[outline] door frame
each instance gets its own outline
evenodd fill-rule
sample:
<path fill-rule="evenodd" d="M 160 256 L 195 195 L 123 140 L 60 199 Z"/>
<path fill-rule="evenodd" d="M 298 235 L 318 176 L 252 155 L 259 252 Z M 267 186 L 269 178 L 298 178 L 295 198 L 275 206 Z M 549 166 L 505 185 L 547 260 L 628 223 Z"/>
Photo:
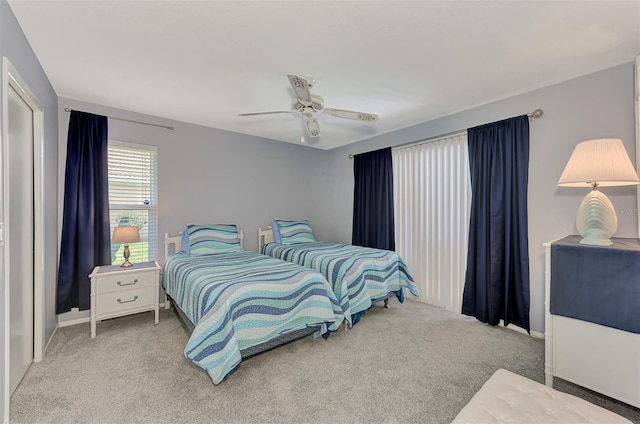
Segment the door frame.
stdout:
<path fill-rule="evenodd" d="M 635 90 L 634 100 L 635 104 L 635 124 L 636 146 L 636 170 L 640 175 L 640 55 L 637 55 L 635 62 L 635 70 L 634 74 Z M 637 185 L 637 206 L 636 213 L 638 221 L 638 238 L 640 238 L 640 185 Z"/>
<path fill-rule="evenodd" d="M 37 98 L 6 56 L 2 61 L 2 132 L 1 137 L 3 176 L 3 201 L 4 227 L 2 231 L 4 236 L 3 244 L 4 248 L 4 275 L 0 275 L 4 285 L 4 377 L 4 422 L 9 422 L 10 390 L 10 286 L 9 276 L 10 266 L 9 255 L 10 237 L 6 230 L 9 226 L 10 220 L 8 202 L 10 196 L 9 189 L 9 175 L 10 165 L 7 153 L 8 141 L 8 93 L 9 87 L 15 90 L 33 111 L 33 174 L 34 250 L 34 282 L 33 293 L 34 301 L 33 312 L 34 362 L 42 361 L 45 343 L 44 337 L 45 317 L 44 280 L 44 194 L 43 190 L 44 118 L 43 108 Z"/>

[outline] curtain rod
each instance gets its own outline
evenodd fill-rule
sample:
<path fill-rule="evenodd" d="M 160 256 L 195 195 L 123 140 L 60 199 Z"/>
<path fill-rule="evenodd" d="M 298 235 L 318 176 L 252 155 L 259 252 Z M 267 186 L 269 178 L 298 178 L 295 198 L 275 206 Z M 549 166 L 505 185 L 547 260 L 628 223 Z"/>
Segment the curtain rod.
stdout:
<path fill-rule="evenodd" d="M 423 140 L 410 142 L 394 146 L 391 147 L 395 148 L 402 147 L 407 147 L 412 145 L 416 145 L 420 144 L 427 143 L 433 140 L 449 137 L 456 135 L 463 134 L 467 130 L 462 130 L 458 131 L 441 135 L 440 135 Z M 527 114 L 527 117 L 536 119 L 541 117 L 544 113 L 543 109 L 538 108 L 532 112 Z M 354 155 L 349 153 L 348 158 L 353 160 Z"/>
<path fill-rule="evenodd" d="M 133 120 L 128 119 L 109 116 L 107 116 L 107 118 L 112 119 L 129 122 L 134 123 L 151 126 L 162 128 L 173 131 L 175 127 L 171 126 L 167 126 L 156 124 L 144 122 Z M 70 112 L 70 108 L 64 108 L 65 112 Z"/>

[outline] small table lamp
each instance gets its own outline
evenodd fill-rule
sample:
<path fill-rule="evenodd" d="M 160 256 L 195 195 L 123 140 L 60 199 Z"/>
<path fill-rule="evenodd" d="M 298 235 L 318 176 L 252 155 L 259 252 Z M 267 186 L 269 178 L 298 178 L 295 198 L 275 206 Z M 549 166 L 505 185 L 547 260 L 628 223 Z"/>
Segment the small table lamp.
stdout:
<path fill-rule="evenodd" d="M 613 244 L 610 239 L 617 229 L 617 216 L 611 202 L 597 187 L 620 186 L 640 184 L 640 180 L 620 139 L 596 139 L 579 143 L 575 148 L 558 182 L 558 186 L 575 187 L 591 187 L 592 189 L 582 202 L 579 209 L 576 223 L 578 231 L 583 238 L 580 244 L 609 246 Z"/>
<path fill-rule="evenodd" d="M 115 227 L 112 239 L 113 243 L 124 243 L 124 255 L 125 261 L 120 267 L 131 267 L 133 264 L 129 262 L 130 253 L 128 243 L 140 242 L 139 230 L 137 226 L 126 226 L 124 227 Z"/>

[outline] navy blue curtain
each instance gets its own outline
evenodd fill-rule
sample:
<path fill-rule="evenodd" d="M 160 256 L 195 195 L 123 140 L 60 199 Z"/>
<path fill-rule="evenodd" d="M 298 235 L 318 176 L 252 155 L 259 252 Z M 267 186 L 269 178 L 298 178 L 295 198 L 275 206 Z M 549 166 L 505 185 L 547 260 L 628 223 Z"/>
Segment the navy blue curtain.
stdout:
<path fill-rule="evenodd" d="M 530 331 L 529 312 L 530 304 L 528 238 L 527 197 L 529 150 L 529 118 L 525 115 L 477 127 L 468 130 L 468 141 L 472 194 L 468 257 L 462 309 L 463 314 L 474 316 L 480 321 L 496 326 L 502 318 L 504 325 L 513 324 Z"/>
<path fill-rule="evenodd" d="M 395 250 L 393 188 L 393 173 L 391 148 L 382 149 L 354 156 L 354 201 L 352 235 L 352 244 L 388 250 Z"/>
<path fill-rule="evenodd" d="M 96 265 L 111 264 L 108 186 L 108 130 L 107 117 L 71 110 L 68 133 L 62 231 L 57 291 L 57 314 L 67 312 L 76 307 L 82 310 L 90 309 L 90 280 L 88 276 Z"/>

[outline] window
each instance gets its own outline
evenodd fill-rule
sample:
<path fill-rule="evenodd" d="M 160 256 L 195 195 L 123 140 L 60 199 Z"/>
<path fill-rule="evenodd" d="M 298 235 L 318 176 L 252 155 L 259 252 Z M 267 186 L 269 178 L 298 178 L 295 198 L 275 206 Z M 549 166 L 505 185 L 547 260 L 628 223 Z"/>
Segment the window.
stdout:
<path fill-rule="evenodd" d="M 158 226 L 157 207 L 157 156 L 156 147 L 115 141 L 110 140 L 108 148 L 110 227 L 112 237 L 115 226 L 138 226 L 140 235 L 140 242 L 130 244 L 130 262 L 135 263 L 151 261 L 156 259 Z M 111 242 L 111 258 L 112 264 L 120 264 L 124 262 L 123 245 Z"/>

